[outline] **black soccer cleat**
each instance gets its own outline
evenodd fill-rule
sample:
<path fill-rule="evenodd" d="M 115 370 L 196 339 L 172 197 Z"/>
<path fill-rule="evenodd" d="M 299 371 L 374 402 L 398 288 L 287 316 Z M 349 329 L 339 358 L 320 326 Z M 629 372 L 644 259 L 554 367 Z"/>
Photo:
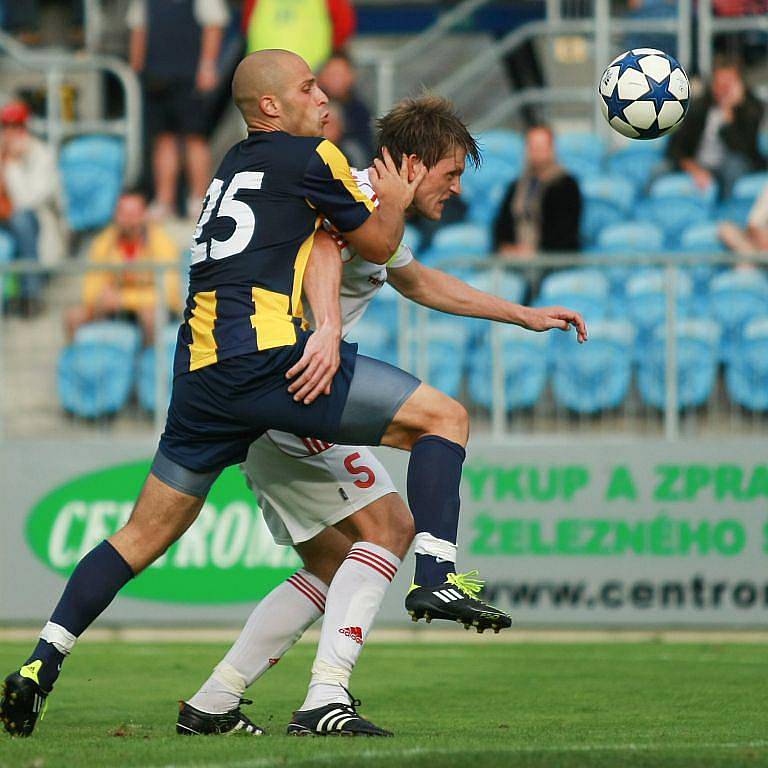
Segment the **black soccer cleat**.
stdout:
<path fill-rule="evenodd" d="M 287 728 L 287 736 L 339 736 L 390 737 L 394 734 L 377 726 L 371 722 L 359 716 L 356 710 L 361 704 L 360 700 L 354 698 L 349 694 L 350 703 L 334 703 L 309 710 L 297 711 L 293 712 L 293 718 Z"/>
<path fill-rule="evenodd" d="M 244 734 L 259 736 L 264 734 L 264 730 L 256 725 L 246 716 L 242 713 L 239 707 L 223 714 L 211 714 L 200 711 L 184 701 L 179 701 L 179 714 L 176 726 L 177 734 L 186 736 L 199 735 L 221 735 Z M 252 704 L 251 700 L 241 699 L 240 704 Z"/>
<path fill-rule="evenodd" d="M 435 587 L 426 587 L 412 586 L 405 600 L 405 606 L 414 623 L 423 617 L 428 623 L 435 619 L 454 621 L 463 624 L 466 629 L 476 628 L 479 634 L 490 628 L 496 633 L 512 626 L 511 617 L 503 611 L 486 603 L 477 597 L 484 583 L 476 578 L 479 572 L 475 570 L 465 574 L 449 574 L 446 582 Z"/>
<path fill-rule="evenodd" d="M 0 719 L 6 731 L 12 736 L 29 737 L 35 728 L 38 718 L 42 719 L 46 706 L 48 693 L 43 690 L 37 681 L 37 671 L 33 664 L 22 667 L 20 671 L 12 673 L 5 678 L 0 701 Z"/>

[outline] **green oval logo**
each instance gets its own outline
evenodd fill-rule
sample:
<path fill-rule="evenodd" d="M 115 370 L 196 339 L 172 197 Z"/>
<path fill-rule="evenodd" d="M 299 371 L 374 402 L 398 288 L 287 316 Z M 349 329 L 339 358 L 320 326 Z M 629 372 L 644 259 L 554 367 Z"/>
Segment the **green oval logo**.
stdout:
<path fill-rule="evenodd" d="M 300 560 L 292 549 L 275 545 L 264 521 L 255 498 L 236 467 L 229 467 L 217 480 L 196 522 L 159 560 L 126 585 L 120 593 L 134 598 L 179 603 L 224 604 L 259 600 L 300 566 Z M 117 531 L 128 518 L 149 469 L 149 460 L 119 465 L 80 476 L 48 493 L 31 511 L 26 528 L 27 542 L 37 558 L 53 571 L 67 577 L 82 557 L 102 540 Z"/>

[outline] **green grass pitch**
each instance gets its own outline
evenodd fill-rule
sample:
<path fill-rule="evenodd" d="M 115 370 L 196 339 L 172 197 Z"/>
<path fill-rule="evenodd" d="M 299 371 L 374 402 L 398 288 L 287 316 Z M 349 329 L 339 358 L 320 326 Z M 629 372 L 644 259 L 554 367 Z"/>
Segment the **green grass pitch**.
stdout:
<path fill-rule="evenodd" d="M 44 720 L 31 740 L 12 739 L 0 733 L 0 766 L 18 768 L 98 768 L 110 766 L 240 768 L 335 766 L 358 768 L 362 766 L 472 768 L 519 766 L 565 767 L 692 766 L 768 766 L 768 647 L 759 645 L 669 644 L 499 644 L 491 636 L 484 645 L 369 644 L 353 679 L 353 693 L 363 699 L 362 714 L 397 733 L 394 739 L 290 739 L 282 735 L 292 709 L 301 704 L 314 648 L 301 644 L 249 690 L 255 704 L 245 710 L 270 732 L 267 737 L 184 738 L 174 735 L 176 699 L 190 696 L 225 650 L 224 645 L 83 643 L 68 662 Z M 0 670 L 10 670 L 24 658 L 27 644 L 0 643 Z"/>

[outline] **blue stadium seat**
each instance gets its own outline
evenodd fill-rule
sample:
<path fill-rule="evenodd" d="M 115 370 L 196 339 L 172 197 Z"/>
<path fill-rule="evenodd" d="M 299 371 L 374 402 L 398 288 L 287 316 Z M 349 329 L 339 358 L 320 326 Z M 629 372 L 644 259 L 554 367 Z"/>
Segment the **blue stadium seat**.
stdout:
<path fill-rule="evenodd" d="M 735 182 L 732 192 L 731 197 L 735 199 L 741 199 L 753 201 L 759 196 L 768 185 L 768 172 L 759 172 L 744 175 Z"/>
<path fill-rule="evenodd" d="M 462 275 L 463 279 L 476 289 L 504 298 L 511 302 L 522 303 L 527 287 L 526 280 L 516 272 L 509 269 L 501 269 L 497 271 L 492 269 L 475 269 Z"/>
<path fill-rule="evenodd" d="M 567 157 L 578 157 L 591 160 L 594 166 L 599 166 L 605 158 L 607 142 L 602 136 L 590 131 L 567 131 L 557 134 L 555 139 L 556 153 L 560 162 L 564 164 Z"/>
<path fill-rule="evenodd" d="M 135 360 L 141 338 L 139 330 L 129 323 L 105 321 L 87 324 L 80 327 L 76 333 L 73 343 L 63 350 L 58 364 L 58 388 L 60 400 L 65 410 L 81 417 L 92 418 L 113 414 L 120 410 L 128 400 L 133 384 Z"/>
<path fill-rule="evenodd" d="M 704 190 L 700 189 L 690 175 L 682 172 L 663 175 L 656 179 L 652 184 L 649 191 L 649 196 L 654 198 L 687 197 L 713 204 L 716 200 L 718 191 L 716 183 L 711 184 Z"/>
<path fill-rule="evenodd" d="M 579 346 L 572 337 L 571 344 L 560 347 L 554 358 L 553 393 L 557 403 L 576 413 L 589 414 L 616 408 L 625 401 L 631 378 L 632 354 L 635 332 L 631 324 L 625 321 L 594 321 L 589 324 L 589 343 Z"/>
<path fill-rule="evenodd" d="M 440 228 L 434 236 L 430 248 L 421 256 L 424 263 L 432 264 L 442 259 L 453 258 L 457 260 L 466 257 L 486 256 L 491 252 L 491 239 L 489 229 L 475 224 L 455 224 Z"/>
<path fill-rule="evenodd" d="M 719 222 L 726 221 L 730 221 L 742 226 L 746 226 L 752 208 L 754 204 L 752 200 L 743 198 L 732 198 L 718 205 L 714 213 L 714 218 Z"/>
<path fill-rule="evenodd" d="M 520 174 L 520 166 L 503 161 L 495 157 L 491 157 L 478 168 L 468 165 L 461 178 L 462 195 L 469 202 L 476 197 L 484 199 L 491 188 L 498 184 L 504 184 L 508 186 Z"/>
<path fill-rule="evenodd" d="M 510 184 L 510 179 L 497 180 L 488 187 L 483 194 L 476 194 L 468 200 L 469 208 L 467 215 L 467 222 L 489 228 L 495 221 L 498 215 L 500 206 Z"/>
<path fill-rule="evenodd" d="M 349 341 L 358 343 L 359 353 L 378 359 L 397 366 L 396 327 L 383 324 L 365 314 L 352 328 L 348 336 Z"/>
<path fill-rule="evenodd" d="M 122 185 L 125 156 L 123 142 L 115 138 L 103 136 L 82 136 L 69 141 L 60 152 L 59 165 L 65 197 L 67 221 L 73 230 L 81 231 L 106 225 L 110 220 Z"/>
<path fill-rule="evenodd" d="M 476 138 L 482 154 L 484 163 L 490 163 L 499 159 L 519 169 L 522 165 L 524 153 L 524 139 L 520 134 L 512 131 L 500 129 L 488 131 L 477 135 Z"/>
<path fill-rule="evenodd" d="M 155 347 L 151 346 L 142 350 L 139 356 L 137 370 L 137 388 L 138 400 L 141 407 L 149 412 L 153 412 L 155 408 L 155 380 L 156 362 Z M 164 327 L 162 341 L 165 358 L 164 363 L 167 367 L 167 394 L 170 398 L 173 379 L 173 361 L 178 331 L 178 326 L 174 324 Z"/>
<path fill-rule="evenodd" d="M 636 141 L 608 156 L 606 165 L 609 173 L 630 180 L 639 188 L 644 188 L 650 180 L 653 170 L 663 159 L 663 153 L 659 145 L 661 140 L 655 140 L 651 142 L 640 142 Z"/>
<path fill-rule="evenodd" d="M 396 331 L 398 327 L 398 299 L 399 295 L 395 289 L 387 283 L 381 287 L 367 309 L 364 318 L 371 321 L 378 323 L 392 331 Z"/>
<path fill-rule="evenodd" d="M 638 193 L 637 185 L 629 178 L 607 174 L 604 174 L 596 178 L 585 180 L 581 185 L 581 192 L 584 198 L 604 201 L 610 203 L 622 213 L 627 214 L 632 212 L 632 208 Z"/>
<path fill-rule="evenodd" d="M 750 410 L 763 412 L 768 410 L 768 315 L 750 320 L 744 327 L 742 337 L 732 355 L 726 370 L 726 385 L 729 395 L 733 401 Z"/>
<path fill-rule="evenodd" d="M 534 333 L 512 325 L 504 325 L 495 327 L 495 332 L 501 335 L 501 362 L 503 366 L 505 402 L 507 412 L 534 406 L 539 399 L 546 385 L 549 359 L 549 334 Z M 493 400 L 492 353 L 491 342 L 476 347 L 471 357 L 470 373 L 468 381 L 470 397 L 475 404 L 491 409 Z"/>
<path fill-rule="evenodd" d="M 403 239 L 404 242 L 410 247 L 414 254 L 418 254 L 422 239 L 421 233 L 413 224 L 406 224 Z"/>
<path fill-rule="evenodd" d="M 682 253 L 695 253 L 703 256 L 724 253 L 726 249 L 718 237 L 718 222 L 709 222 L 696 224 L 685 229 L 681 235 L 677 250 Z M 712 277 L 722 268 L 716 264 L 699 263 L 685 268 L 694 281 L 697 293 L 705 294 Z"/>
<path fill-rule="evenodd" d="M 420 332 L 414 340 L 412 350 L 412 360 L 426 360 L 426 374 L 425 379 L 428 384 L 453 397 L 459 396 L 463 379 L 470 332 L 469 324 L 463 318 L 443 317 L 431 313 L 425 323 L 419 327 Z M 420 370 L 417 365 L 415 372 Z"/>
<path fill-rule="evenodd" d="M 687 196 L 667 196 L 663 197 L 653 197 L 643 200 L 635 207 L 637 222 L 648 222 L 656 225 L 662 229 L 667 247 L 676 246 L 684 229 L 693 224 L 701 224 L 710 220 L 711 208 L 705 201 Z"/>
<path fill-rule="evenodd" d="M 630 252 L 636 254 L 660 252 L 664 245 L 664 234 L 660 227 L 647 222 L 627 222 L 622 224 L 612 225 L 602 230 L 597 241 L 598 248 L 602 251 Z"/>
<path fill-rule="evenodd" d="M 704 405 L 711 395 L 716 377 L 720 331 L 718 324 L 710 320 L 697 319 L 681 321 L 677 324 L 676 338 L 677 342 L 677 368 L 678 406 L 680 410 Z M 655 329 L 647 351 L 639 360 L 638 387 L 643 402 L 663 411 L 666 398 L 666 328 L 662 325 Z"/>
<path fill-rule="evenodd" d="M 722 359 L 730 359 L 731 354 L 738 346 L 743 328 L 750 319 L 768 314 L 768 279 L 760 270 L 742 270 L 732 269 L 715 276 L 710 283 L 708 301 L 709 311 L 712 318 L 722 325 Z"/>
<path fill-rule="evenodd" d="M 666 271 L 662 269 L 650 269 L 631 276 L 627 283 L 623 305 L 627 318 L 637 329 L 639 346 L 643 351 L 646 347 L 646 342 L 652 334 L 653 329 L 665 321 L 667 305 L 667 287 L 668 281 Z M 677 304 L 676 308 L 678 319 L 688 318 L 692 310 L 692 298 L 693 286 L 691 277 L 683 271 L 678 271 L 676 283 Z"/>
<path fill-rule="evenodd" d="M 0 229 L 0 264 L 9 263 L 13 258 L 16 248 L 16 241 L 7 231 Z M 0 314 L 2 311 L 2 303 L 6 295 L 12 295 L 13 287 L 16 282 L 14 276 L 4 277 L 0 274 Z"/>
<path fill-rule="evenodd" d="M 594 159 L 590 156 L 583 156 L 575 154 L 564 154 L 559 157 L 560 164 L 567 170 L 569 174 L 575 178 L 580 187 L 589 182 L 600 178 L 603 173 L 601 162 Z"/>
<path fill-rule="evenodd" d="M 612 225 L 619 224 L 626 220 L 626 213 L 618 206 L 613 203 L 600 198 L 584 197 L 582 201 L 582 207 L 580 225 L 580 235 L 583 244 L 588 247 L 596 243 L 602 230 Z"/>
<path fill-rule="evenodd" d="M 57 381 L 59 397 L 64 410 L 82 418 L 97 418 L 117 413 L 126 403 L 130 394 L 133 382 L 134 358 L 126 356 L 125 351 L 118 346 L 99 342 L 84 342 L 70 345 L 63 350 L 59 359 Z"/>

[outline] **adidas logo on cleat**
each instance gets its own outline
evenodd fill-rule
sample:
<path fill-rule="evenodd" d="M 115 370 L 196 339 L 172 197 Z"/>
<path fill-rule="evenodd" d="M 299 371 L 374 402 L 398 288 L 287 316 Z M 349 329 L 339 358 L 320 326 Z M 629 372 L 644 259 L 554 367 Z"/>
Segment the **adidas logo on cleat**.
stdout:
<path fill-rule="evenodd" d="M 337 631 L 342 634 L 348 637 L 353 640 L 360 645 L 363 645 L 363 636 L 361 628 L 352 626 L 354 627 L 341 628 Z"/>

